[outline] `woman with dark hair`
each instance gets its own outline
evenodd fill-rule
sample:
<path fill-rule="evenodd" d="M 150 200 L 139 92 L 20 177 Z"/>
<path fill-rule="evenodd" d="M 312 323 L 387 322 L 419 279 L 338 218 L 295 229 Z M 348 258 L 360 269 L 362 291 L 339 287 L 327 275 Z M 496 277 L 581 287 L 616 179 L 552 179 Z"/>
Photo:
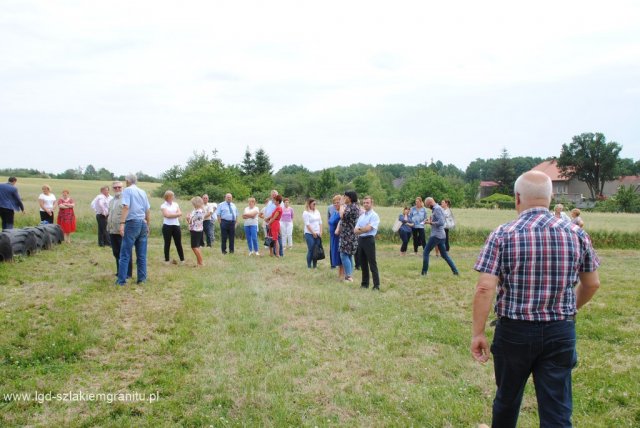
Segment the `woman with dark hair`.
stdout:
<path fill-rule="evenodd" d="M 401 223 L 401 226 L 399 230 L 399 234 L 402 240 L 402 244 L 400 250 L 402 256 L 406 255 L 408 244 L 412 234 L 412 230 L 413 224 L 409 215 L 410 209 L 408 206 L 405 206 L 402 214 L 400 214 L 398 218 Z"/>
<path fill-rule="evenodd" d="M 344 281 L 353 282 L 352 276 L 353 270 L 353 264 L 352 257 L 356 254 L 358 246 L 358 239 L 354 231 L 355 226 L 360 214 L 360 209 L 357 203 L 358 199 L 357 195 L 355 191 L 346 191 L 344 194 L 342 204 L 340 208 L 340 241 L 339 245 L 340 255 L 345 274 Z"/>
<path fill-rule="evenodd" d="M 307 264 L 308 268 L 317 268 L 317 260 L 313 260 L 313 251 L 316 245 L 320 242 L 322 233 L 322 220 L 320 211 L 316 209 L 316 200 L 310 197 L 305 204 L 305 210 L 303 214 L 304 232 L 305 241 L 306 241 L 308 249 L 307 256 Z"/>

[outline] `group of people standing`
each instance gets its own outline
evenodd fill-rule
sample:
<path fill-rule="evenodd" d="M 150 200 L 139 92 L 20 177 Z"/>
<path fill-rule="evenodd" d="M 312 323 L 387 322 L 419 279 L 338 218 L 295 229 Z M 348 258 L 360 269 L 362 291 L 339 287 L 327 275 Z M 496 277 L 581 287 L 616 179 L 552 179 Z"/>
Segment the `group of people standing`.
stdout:
<path fill-rule="evenodd" d="M 330 254 L 331 268 L 338 268 L 338 276 L 346 282 L 353 282 L 353 274 L 354 268 L 360 268 L 362 274 L 361 287 L 368 288 L 372 277 L 373 290 L 380 290 L 380 278 L 377 264 L 375 238 L 379 228 L 380 219 L 378 215 L 373 209 L 373 199 L 369 196 L 365 196 L 360 207 L 358 203 L 358 197 L 356 191 L 348 191 L 341 195 L 335 195 L 332 200 L 332 204 L 328 209 L 327 214 L 330 238 Z M 307 238 L 307 229 L 305 235 L 308 247 L 307 263 L 310 268 L 310 255 L 317 244 L 316 239 Z M 315 200 L 310 200 L 314 205 L 308 205 L 305 215 L 315 207 Z M 313 218 L 320 218 L 319 212 L 314 213 Z M 305 219 L 305 228 L 311 229 Z"/>
<path fill-rule="evenodd" d="M 442 256 L 451 269 L 454 275 L 458 275 L 458 270 L 448 253 L 450 249 L 449 238 L 449 230 L 455 228 L 455 220 L 450 207 L 450 201 L 444 198 L 439 205 L 432 197 L 427 197 L 423 204 L 422 197 L 417 197 L 413 207 L 405 206 L 397 221 L 400 226 L 398 230 L 402 242 L 400 250 L 401 255 L 406 255 L 409 241 L 413 236 L 414 255 L 418 252 L 418 247 L 423 246 L 423 260 L 422 275 L 427 275 L 429 266 L 429 259 L 431 251 L 435 248 L 437 256 Z M 428 242 L 425 238 L 425 225 L 431 225 L 431 232 Z M 432 210 L 432 216 L 428 215 L 426 207 Z"/>

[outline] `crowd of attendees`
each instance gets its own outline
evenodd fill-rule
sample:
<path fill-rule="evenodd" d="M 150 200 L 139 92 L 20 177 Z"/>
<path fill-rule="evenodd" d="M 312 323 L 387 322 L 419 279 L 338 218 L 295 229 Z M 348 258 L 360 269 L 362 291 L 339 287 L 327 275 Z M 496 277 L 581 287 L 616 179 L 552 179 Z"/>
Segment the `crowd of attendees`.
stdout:
<path fill-rule="evenodd" d="M 248 256 L 261 256 L 260 247 L 273 258 L 284 257 L 285 251 L 293 248 L 294 219 L 296 214 L 288 198 L 284 198 L 274 189 L 260 210 L 254 197 L 248 198 L 246 207 L 239 213 L 231 193 L 226 194 L 223 202 L 210 202 L 207 193 L 190 199 L 192 210 L 184 217 L 173 191 L 167 190 L 164 195 L 164 201 L 159 208 L 162 215 L 162 230 L 165 263 L 185 264 L 181 227 L 183 216 L 189 231 L 191 247 L 198 267 L 204 266 L 203 247 L 212 247 L 216 240 L 216 223 L 222 254 L 234 254 L 236 229 L 241 220 L 248 249 Z M 375 249 L 375 236 L 378 230 L 380 219 L 373 209 L 373 199 L 367 196 L 360 201 L 355 191 L 347 191 L 333 197 L 324 219 L 314 198 L 307 199 L 302 215 L 303 235 L 307 247 L 306 260 L 308 269 L 316 268 L 320 259 L 324 258 L 323 231 L 327 223 L 328 262 L 342 281 L 353 282 L 354 270 L 362 270 L 361 286 L 368 287 L 370 271 L 374 290 L 380 286 Z M 124 284 L 132 275 L 132 249 L 136 248 L 138 283 L 146 280 L 146 249 L 151 209 L 146 193 L 136 185 L 137 177 L 131 174 L 126 177 L 126 187 L 119 181 L 103 187 L 91 203 L 98 227 L 98 246 L 111 246 L 116 263 L 117 283 Z M 413 206 L 405 206 L 397 219 L 397 231 L 401 240 L 400 252 L 402 256 L 411 254 L 408 243 L 412 240 L 413 254 L 417 255 L 421 246 L 423 259 L 422 274 L 427 276 L 430 255 L 433 250 L 448 263 L 454 275 L 459 274 L 450 254 L 449 232 L 456 226 L 449 199 L 442 199 L 439 204 L 432 198 L 417 197 Z M 61 198 L 57 199 L 48 185 L 44 185 L 38 199 L 41 222 L 56 223 L 54 213 L 57 208 L 57 222 L 63 230 L 66 242 L 70 242 L 72 233 L 76 231 L 75 202 L 67 189 L 63 190 Z M 13 211 L 24 210 L 15 185 L 17 180 L 12 176 L 7 184 L 0 185 L 0 202 L 5 201 L 0 208 L 3 220 L 3 229 L 13 227 Z M 554 214 L 583 227 L 579 209 L 572 210 L 570 219 L 562 205 L 554 206 Z M 170 254 L 172 243 L 179 259 L 171 261 Z M 260 223 L 263 231 L 264 242 L 259 242 Z M 430 237 L 426 237 L 424 228 L 430 226 Z"/>

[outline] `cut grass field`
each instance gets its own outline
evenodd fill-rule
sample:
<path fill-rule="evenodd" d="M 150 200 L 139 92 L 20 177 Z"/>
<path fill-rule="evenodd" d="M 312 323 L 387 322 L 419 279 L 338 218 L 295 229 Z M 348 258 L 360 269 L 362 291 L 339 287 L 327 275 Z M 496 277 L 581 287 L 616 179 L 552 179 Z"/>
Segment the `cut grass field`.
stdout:
<path fill-rule="evenodd" d="M 223 257 L 218 248 L 206 251 L 204 268 L 196 269 L 193 254 L 187 249 L 187 266 L 162 264 L 161 239 L 152 238 L 149 253 L 149 282 L 143 286 L 113 286 L 114 261 L 109 249 L 97 248 L 93 234 L 77 234 L 73 242 L 10 264 L 0 264 L 0 314 L 4 331 L 0 337 L 0 426 L 432 426 L 471 427 L 489 420 L 494 389 L 492 365 L 477 365 L 469 355 L 471 300 L 477 275 L 471 270 L 479 248 L 453 248 L 452 256 L 461 270 L 461 277 L 453 277 L 443 260 L 434 259 L 428 280 L 419 275 L 421 257 L 399 255 L 397 245 L 378 245 L 382 292 L 360 289 L 357 282 L 349 285 L 339 282 L 325 260 L 316 271 L 305 269 L 305 250 L 299 241 L 283 260 L 246 256 L 246 243 L 239 240 L 237 254 Z M 575 426 L 604 427 L 631 427 L 640 424 L 640 340 L 637 333 L 639 298 L 636 279 L 640 275 L 639 250 L 602 250 L 602 289 L 580 313 L 577 322 L 579 363 L 574 373 Z M 6 397 L 6 393 L 58 394 L 146 394 L 147 401 L 18 401 Z M 529 384 L 521 414 L 520 427 L 537 426 L 535 395 Z"/>
<path fill-rule="evenodd" d="M 295 248 L 282 260 L 246 257 L 246 241 L 237 241 L 237 255 L 222 257 L 219 248 L 205 251 L 205 268 L 196 269 L 193 253 L 186 248 L 187 266 L 163 264 L 158 198 L 152 198 L 152 236 L 149 248 L 149 284 L 141 286 L 114 287 L 114 261 L 109 249 L 96 247 L 95 219 L 89 207 L 102 182 L 47 180 L 57 197 L 65 186 L 76 200 L 80 227 L 72 242 L 10 264 L 0 264 L 0 315 L 3 327 L 0 342 L 0 426 L 433 426 L 470 427 L 489 420 L 494 389 L 492 366 L 473 363 L 468 350 L 473 289 L 478 275 L 471 270 L 480 247 L 453 242 L 452 255 L 462 274 L 454 278 L 442 260 L 433 259 L 428 280 L 420 276 L 421 257 L 398 255 L 398 245 L 379 241 L 378 254 L 382 283 L 380 294 L 339 282 L 325 260 L 316 271 L 306 270 L 304 245 L 298 236 Z M 576 426 L 627 427 L 640 426 L 640 343 L 638 328 L 640 250 L 600 249 L 602 289 L 580 313 L 577 322 L 579 363 L 574 373 L 574 421 Z M 639 233 L 640 216 L 586 214 L 587 230 Z M 461 227 L 488 229 L 515 217 L 515 211 L 454 210 Z M 38 222 L 36 199 L 44 179 L 19 179 L 18 185 L 29 212 L 15 216 L 20 227 Z M 519 426 L 537 426 L 535 395 L 528 385 Z M 400 209 L 377 207 L 384 226 L 390 227 Z M 32 396 L 36 394 L 81 394 L 64 401 Z M 86 394 L 139 393 L 138 397 L 100 396 L 91 400 Z M 31 401 L 21 401 L 6 394 L 32 394 Z M 141 184 L 150 191 L 157 185 Z M 180 201 L 184 212 L 189 202 Z"/>

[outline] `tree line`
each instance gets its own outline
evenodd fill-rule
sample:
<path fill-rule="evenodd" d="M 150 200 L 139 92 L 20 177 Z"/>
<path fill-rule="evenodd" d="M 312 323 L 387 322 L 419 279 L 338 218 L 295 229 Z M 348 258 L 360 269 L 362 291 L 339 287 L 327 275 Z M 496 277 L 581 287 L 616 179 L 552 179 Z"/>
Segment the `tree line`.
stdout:
<path fill-rule="evenodd" d="M 59 174 L 49 173 L 35 169 L 25 168 L 8 168 L 0 169 L 0 175 L 20 177 L 30 177 L 48 179 L 92 180 L 105 181 L 120 180 L 124 180 L 124 175 L 117 176 L 112 172 L 105 168 L 96 169 L 91 163 L 84 168 L 80 166 L 76 168 L 70 168 Z M 140 171 L 136 173 L 139 181 L 148 182 L 161 182 L 160 179 Z"/>
<path fill-rule="evenodd" d="M 230 192 L 240 200 L 254 195 L 260 202 L 268 197 L 271 189 L 276 189 L 296 203 L 302 203 L 308 196 L 327 201 L 335 194 L 351 189 L 361 194 L 369 194 L 379 205 L 396 205 L 411 204 L 415 197 L 429 195 L 438 200 L 448 198 L 457 206 L 476 206 L 480 181 L 493 181 L 497 183 L 496 194 L 513 195 L 513 185 L 516 178 L 545 160 L 556 159 L 560 168 L 568 176 L 576 175 L 581 181 L 589 179 L 591 166 L 599 167 L 598 184 L 593 184 L 594 189 L 605 181 L 624 175 L 640 175 L 640 161 L 619 158 L 621 146 L 614 142 L 607 143 L 603 135 L 586 133 L 573 138 L 572 143 L 562 145 L 560 157 L 511 157 L 505 147 L 497 158 L 485 159 L 479 158 L 470 163 L 464 171 L 452 164 L 446 165 L 439 161 L 411 166 L 400 164 L 369 164 L 357 163 L 346 166 L 336 166 L 312 172 L 303 165 L 292 164 L 284 166 L 275 172 L 268 154 L 261 148 L 253 152 L 247 147 L 242 163 L 235 165 L 227 165 L 219 158 L 215 149 L 211 153 L 195 152 L 185 166 L 175 165 L 163 174 L 161 187 L 156 191 L 159 196 L 168 188 L 180 195 L 187 196 L 206 193 L 215 200 L 222 200 L 225 193 Z"/>

